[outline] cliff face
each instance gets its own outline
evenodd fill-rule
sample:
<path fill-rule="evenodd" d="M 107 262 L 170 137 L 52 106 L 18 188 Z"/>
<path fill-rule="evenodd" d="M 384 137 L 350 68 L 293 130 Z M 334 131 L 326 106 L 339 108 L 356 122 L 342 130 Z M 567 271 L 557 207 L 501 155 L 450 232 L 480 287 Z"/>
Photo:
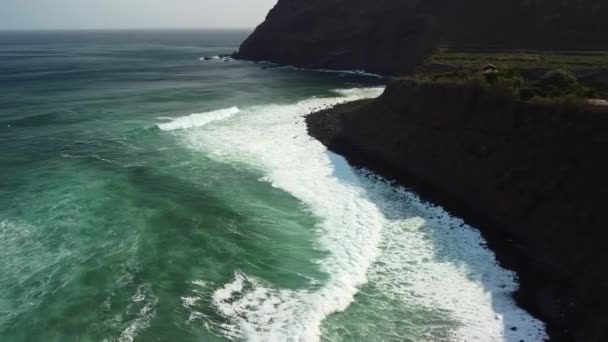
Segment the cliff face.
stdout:
<path fill-rule="evenodd" d="M 267 18 L 242 45 L 238 54 L 239 58 L 254 60 L 263 60 L 314 68 L 343 69 L 353 70 L 360 69 L 384 74 L 408 70 L 420 63 L 433 47 L 433 38 L 427 29 L 429 19 L 417 10 L 417 1 L 407 0 L 380 0 L 376 1 L 360 0 L 281 0 L 270 12 Z"/>
<path fill-rule="evenodd" d="M 262 60 L 313 68 L 346 69 L 357 69 L 383 74 L 403 74 L 411 71 L 425 59 L 438 44 L 460 46 L 547 49 L 589 49 L 608 48 L 608 19 L 608 5 L 602 0 L 499 0 L 495 1 L 479 0 L 375 0 L 279 0 L 266 19 L 242 45 L 237 54 L 238 58 L 260 61 Z"/>
<path fill-rule="evenodd" d="M 412 81 L 400 80 L 390 84 L 380 99 L 343 105 L 329 111 L 312 114 L 307 120 L 310 134 L 323 142 L 331 149 L 346 156 L 351 162 L 370 168 L 420 192 L 423 197 L 443 205 L 449 210 L 479 227 L 503 265 L 518 272 L 522 290 L 515 296 L 520 304 L 548 324 L 549 333 L 554 341 L 608 341 L 608 317 L 606 313 L 608 286 L 608 233 L 603 209 L 608 190 L 608 107 L 575 105 L 535 104 L 518 101 L 498 90 L 477 85 L 416 83 Z"/>

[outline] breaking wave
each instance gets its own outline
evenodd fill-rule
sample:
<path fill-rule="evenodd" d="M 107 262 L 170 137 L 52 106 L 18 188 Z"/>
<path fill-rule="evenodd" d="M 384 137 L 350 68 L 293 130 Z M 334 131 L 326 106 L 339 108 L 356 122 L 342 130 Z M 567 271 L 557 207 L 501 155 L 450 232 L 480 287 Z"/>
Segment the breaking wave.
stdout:
<path fill-rule="evenodd" d="M 198 320 L 234 340 L 246 339 L 250 341 L 317 341 L 321 339 L 321 326 L 327 316 L 347 309 L 362 285 L 371 282 L 387 297 L 406 306 L 418 306 L 445 313 L 459 323 L 448 332 L 452 341 L 497 341 L 512 340 L 541 341 L 546 337 L 543 324 L 516 306 L 510 295 L 518 286 L 513 272 L 502 269 L 478 232 L 439 208 L 420 201 L 416 195 L 370 174 L 353 169 L 343 158 L 330 152 L 321 144 L 307 135 L 304 117 L 316 108 L 322 108 L 343 102 L 378 96 L 382 88 L 335 90 L 338 96 L 330 98 L 312 98 L 293 105 L 270 105 L 247 108 L 237 119 L 218 123 L 213 130 L 200 129 L 183 132 L 183 140 L 189 146 L 223 162 L 244 163 L 257 167 L 266 174 L 264 180 L 298 198 L 321 221 L 315 228 L 320 246 L 329 253 L 320 266 L 330 278 L 319 288 L 296 290 L 278 288 L 265 281 L 237 270 L 232 281 L 224 284 L 199 283 L 207 294 L 201 298 L 198 290 L 182 299 L 193 321 Z M 219 323 L 201 313 L 207 300 L 225 320 Z M 511 324 L 517 329 L 507 329 Z"/>
<path fill-rule="evenodd" d="M 232 107 L 223 109 L 202 113 L 197 113 L 186 116 L 176 118 L 169 122 L 156 124 L 156 127 L 162 130 L 167 131 L 201 127 L 213 122 L 226 119 L 239 112 L 238 107 Z"/>

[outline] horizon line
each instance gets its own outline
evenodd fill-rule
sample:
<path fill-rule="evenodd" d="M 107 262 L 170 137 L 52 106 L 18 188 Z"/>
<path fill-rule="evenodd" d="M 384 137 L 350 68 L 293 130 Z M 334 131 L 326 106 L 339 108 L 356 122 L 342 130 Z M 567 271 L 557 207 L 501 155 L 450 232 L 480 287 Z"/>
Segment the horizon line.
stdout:
<path fill-rule="evenodd" d="M 0 28 L 0 32 L 22 32 L 45 31 L 158 31 L 162 30 L 173 31 L 180 31 L 178 30 L 187 31 L 203 30 L 210 31 L 225 31 L 248 30 L 254 30 L 256 27 L 207 27 L 209 28 L 201 27 L 159 27 L 155 28 L 151 27 L 134 27 L 132 28 Z"/>

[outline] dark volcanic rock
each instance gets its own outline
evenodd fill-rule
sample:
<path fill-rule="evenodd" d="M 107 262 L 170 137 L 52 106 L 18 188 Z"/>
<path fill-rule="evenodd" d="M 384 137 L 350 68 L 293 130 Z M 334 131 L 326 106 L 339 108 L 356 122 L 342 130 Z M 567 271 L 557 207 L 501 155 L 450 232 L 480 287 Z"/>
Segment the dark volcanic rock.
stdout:
<path fill-rule="evenodd" d="M 608 234 L 604 208 L 608 194 L 608 107 L 579 104 L 537 104 L 518 101 L 504 91 L 475 84 L 421 83 L 400 79 L 390 84 L 381 98 L 346 104 L 307 116 L 309 133 L 354 164 L 364 166 L 417 191 L 425 198 L 440 204 L 479 228 L 503 265 L 518 272 L 521 288 L 515 296 L 520 305 L 548 324 L 548 331 L 553 341 L 608 341 Z"/>
<path fill-rule="evenodd" d="M 350 70 L 365 70 L 371 72 L 385 74 L 412 70 L 418 64 L 432 51 L 434 41 L 429 29 L 429 17 L 420 14 L 416 7 L 417 1 L 375 0 L 281 0 L 270 12 L 267 18 L 243 44 L 237 54 L 238 58 L 253 60 L 263 60 L 305 67 Z"/>
<path fill-rule="evenodd" d="M 236 56 L 243 59 L 268 61 L 305 67 L 337 69 L 362 70 L 383 74 L 403 74 L 411 71 L 423 61 L 438 44 L 477 47 L 489 47 L 541 49 L 608 49 L 608 4 L 603 0 L 558 1 L 552 0 L 457 0 L 279 0 L 278 4 L 271 10 L 266 19 L 242 45 Z"/>

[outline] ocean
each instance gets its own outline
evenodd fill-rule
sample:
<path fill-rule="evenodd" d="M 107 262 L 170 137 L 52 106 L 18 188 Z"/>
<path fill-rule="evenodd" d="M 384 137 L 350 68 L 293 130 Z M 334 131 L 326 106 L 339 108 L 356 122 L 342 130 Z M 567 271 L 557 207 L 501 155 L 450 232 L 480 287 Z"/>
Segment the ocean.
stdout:
<path fill-rule="evenodd" d="M 543 323 L 517 307 L 510 294 L 518 288 L 516 274 L 499 266 L 477 230 L 412 193 L 366 171 L 357 169 L 307 135 L 303 117 L 312 111 L 346 101 L 379 96 L 386 79 L 346 72 L 322 72 L 221 58 L 235 50 L 249 31 L 173 31 L 92 31 L 0 32 L 0 341 L 312 341 L 542 341 L 546 336 Z"/>

